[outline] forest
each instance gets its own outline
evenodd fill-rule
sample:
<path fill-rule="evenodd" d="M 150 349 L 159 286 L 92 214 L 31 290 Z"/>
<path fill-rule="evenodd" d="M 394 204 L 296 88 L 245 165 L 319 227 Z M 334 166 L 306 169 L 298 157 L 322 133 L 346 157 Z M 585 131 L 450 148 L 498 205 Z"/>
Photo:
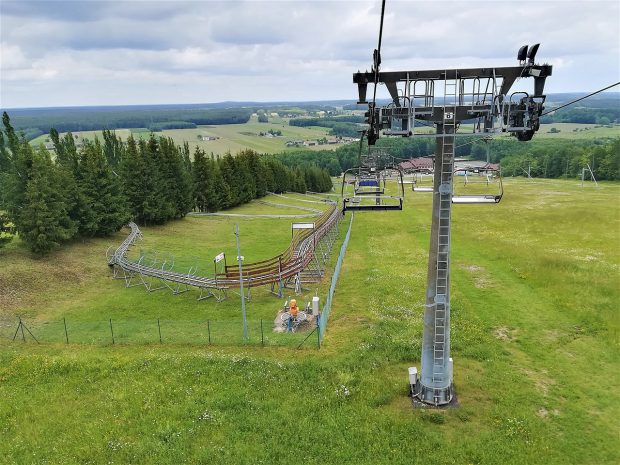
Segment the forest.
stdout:
<path fill-rule="evenodd" d="M 27 140 L 31 140 L 43 134 L 47 134 L 54 127 L 59 133 L 107 129 L 110 130 L 122 128 L 147 128 L 152 131 L 160 131 L 164 129 L 175 129 L 192 128 L 198 125 L 241 124 L 248 122 L 252 113 L 252 109 L 244 108 L 238 108 L 210 109 L 179 106 L 169 106 L 148 107 L 114 107 L 37 109 L 11 110 L 11 122 L 15 130 L 23 133 Z"/>
<path fill-rule="evenodd" d="M 563 139 L 534 139 L 528 142 L 520 142 L 513 138 L 500 138 L 489 141 L 469 138 L 457 138 L 455 148 L 456 156 L 476 160 L 486 160 L 488 148 L 490 163 L 501 163 L 503 176 L 522 176 L 529 167 L 531 177 L 562 178 L 575 178 L 580 176 L 583 168 L 589 163 L 598 180 L 620 180 L 620 139 L 597 139 L 585 140 Z M 333 176 L 337 176 L 345 170 L 357 166 L 360 148 L 359 144 L 347 144 L 334 151 L 315 151 L 303 150 L 277 154 L 272 156 L 289 167 L 299 167 L 318 166 L 327 170 Z M 376 145 L 388 148 L 396 163 L 411 158 L 433 156 L 435 149 L 433 138 L 395 138 L 393 139 L 380 139 Z M 364 144 L 362 151 L 368 150 Z"/>
<path fill-rule="evenodd" d="M 106 236 L 120 229 L 132 219 L 141 225 L 161 224 L 184 216 L 192 210 L 211 212 L 233 207 L 266 195 L 268 191 L 279 193 L 287 191 L 304 192 L 308 190 L 322 192 L 332 189 L 329 173 L 313 165 L 289 168 L 276 159 L 262 156 L 251 150 L 245 150 L 234 156 L 229 152 L 218 158 L 197 148 L 192 157 L 187 143 L 182 147 L 175 145 L 172 139 L 153 135 L 147 140 L 129 138 L 125 143 L 110 130 L 103 131 L 103 140 L 87 141 L 78 148 L 70 131 L 63 136 L 54 128 L 49 133 L 54 146 L 55 157 L 42 146 L 33 149 L 24 136 L 17 133 L 5 111 L 2 118 L 3 128 L 0 134 L 0 246 L 8 242 L 16 232 L 34 254 L 45 255 L 64 242 L 81 237 Z"/>

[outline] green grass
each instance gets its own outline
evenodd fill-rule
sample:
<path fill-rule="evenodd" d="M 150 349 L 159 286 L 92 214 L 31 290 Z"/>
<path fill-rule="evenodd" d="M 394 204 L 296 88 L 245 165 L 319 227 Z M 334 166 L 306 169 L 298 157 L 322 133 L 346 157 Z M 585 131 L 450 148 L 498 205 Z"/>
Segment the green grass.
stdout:
<path fill-rule="evenodd" d="M 404 212 L 357 213 L 322 349 L 218 343 L 208 347 L 199 331 L 194 341 L 174 343 L 122 342 L 132 328 L 119 328 L 120 344 L 13 343 L 0 338 L 0 455 L 6 463 L 43 463 L 374 464 L 616 464 L 620 459 L 618 416 L 620 300 L 620 184 L 580 187 L 578 181 L 533 181 L 506 179 L 505 196 L 499 206 L 456 205 L 453 212 L 452 297 L 452 350 L 459 407 L 451 410 L 412 410 L 407 394 L 407 366 L 419 365 L 429 235 L 431 194 L 408 192 Z M 143 324 L 144 340 L 156 319 L 179 322 L 178 333 L 192 334 L 183 321 L 239 321 L 239 300 L 196 302 L 194 292 L 175 296 L 163 291 L 152 293 L 111 280 L 103 256 L 106 245 L 121 242 L 124 232 L 111 238 L 74 243 L 45 259 L 33 260 L 18 241 L 0 252 L 0 322 L 14 328 L 14 315 L 23 314 L 28 322 L 67 320 L 90 325 L 110 318 Z M 144 228 L 145 247 L 174 253 L 178 261 L 195 254 L 207 265 L 219 250 L 234 255 L 233 221 L 221 218 L 187 218 L 162 227 Z M 262 258 L 283 248 L 290 237 L 290 220 L 239 220 L 243 255 Z M 247 306 L 250 319 L 273 318 L 281 302 L 261 288 Z M 327 287 L 323 282 L 318 289 L 323 298 Z"/>

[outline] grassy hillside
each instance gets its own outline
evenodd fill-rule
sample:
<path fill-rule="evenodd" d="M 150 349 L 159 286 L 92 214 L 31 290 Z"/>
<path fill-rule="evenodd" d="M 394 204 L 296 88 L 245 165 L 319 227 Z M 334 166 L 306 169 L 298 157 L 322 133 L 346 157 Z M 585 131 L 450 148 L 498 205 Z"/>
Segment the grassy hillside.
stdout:
<path fill-rule="evenodd" d="M 580 188 L 577 181 L 540 181 L 510 180 L 505 183 L 505 199 L 495 206 L 459 205 L 453 211 L 452 300 L 452 350 L 459 407 L 448 410 L 413 410 L 407 395 L 407 367 L 419 364 L 430 220 L 430 194 L 408 192 L 404 212 L 357 213 L 323 348 L 290 347 L 191 344 L 61 344 L 0 341 L 0 453 L 3 463 L 302 464 L 614 464 L 620 462 L 618 388 L 620 309 L 620 185 L 614 184 Z M 0 311 L 3 334 L 12 336 L 15 315 L 24 314 L 28 322 L 66 318 L 84 321 L 112 318 L 153 319 L 239 319 L 239 297 L 222 303 L 195 301 L 196 293 L 145 292 L 110 279 L 103 254 L 107 245 L 122 241 L 123 232 L 109 239 L 76 243 L 47 258 L 35 261 L 17 241 L 0 253 Z M 179 260 L 195 255 L 208 262 L 221 249 L 234 256 L 233 220 L 222 218 L 187 218 L 164 227 L 144 228 L 145 247 L 174 253 Z M 290 236 L 290 220 L 239 220 L 243 255 L 259 258 L 283 248 Z M 248 315 L 272 319 L 281 302 L 261 289 L 248 305 Z M 322 297 L 327 286 L 317 286 Z"/>

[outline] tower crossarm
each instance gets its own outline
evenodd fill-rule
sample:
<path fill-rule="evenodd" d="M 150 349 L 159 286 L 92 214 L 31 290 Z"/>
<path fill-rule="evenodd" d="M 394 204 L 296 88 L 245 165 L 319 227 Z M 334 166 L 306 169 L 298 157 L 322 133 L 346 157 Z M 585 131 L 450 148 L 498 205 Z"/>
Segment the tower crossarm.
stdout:
<path fill-rule="evenodd" d="M 474 124 L 470 133 L 481 134 L 507 132 L 522 140 L 529 140 L 538 129 L 545 99 L 544 88 L 546 78 L 552 74 L 552 65 L 530 63 L 509 67 L 452 69 L 446 70 L 426 70 L 375 72 L 359 72 L 353 74 L 353 81 L 358 87 L 358 104 L 368 104 L 367 120 L 369 124 L 368 135 L 369 144 L 373 145 L 383 130 L 383 135 L 394 135 L 406 137 L 422 134 L 426 131 L 416 131 L 416 120 L 436 124 L 443 122 L 446 109 L 444 96 L 438 95 L 435 91 L 444 87 L 440 82 L 448 80 L 455 85 L 448 104 L 456 125 L 465 121 Z M 367 101 L 368 84 L 382 84 L 386 86 L 392 101 L 384 107 Z M 511 92 L 514 82 L 525 78 L 533 78 L 534 86 L 531 92 Z"/>

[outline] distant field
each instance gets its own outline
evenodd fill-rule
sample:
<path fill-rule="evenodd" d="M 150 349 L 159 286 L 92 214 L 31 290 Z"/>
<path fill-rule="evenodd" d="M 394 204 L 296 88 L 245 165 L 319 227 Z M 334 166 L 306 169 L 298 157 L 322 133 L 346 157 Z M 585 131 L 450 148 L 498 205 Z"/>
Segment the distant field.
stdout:
<path fill-rule="evenodd" d="M 539 138 L 574 139 L 612 138 L 615 137 L 620 137 L 620 125 L 615 125 L 611 127 L 589 124 L 563 123 L 553 123 L 549 124 L 542 124 L 540 129 L 534 137 Z M 561 132 L 553 133 L 548 132 L 554 127 Z"/>
<path fill-rule="evenodd" d="M 329 129 L 320 127 L 303 127 L 289 126 L 288 121 L 280 118 L 270 118 L 269 123 L 258 123 L 254 117 L 248 123 L 242 124 L 207 126 L 200 126 L 194 129 L 187 129 L 165 130 L 154 134 L 159 136 L 170 137 L 179 145 L 188 142 L 192 151 L 198 146 L 207 153 L 222 154 L 228 151 L 234 154 L 244 149 L 252 149 L 262 153 L 275 153 L 297 149 L 286 147 L 286 142 L 290 140 L 316 140 L 324 137 L 333 138 L 328 135 Z M 136 137 L 149 137 L 150 133 L 147 129 L 115 129 L 116 134 L 125 140 L 131 133 Z M 87 138 L 92 140 L 96 135 L 101 141 L 102 137 L 101 131 L 85 131 L 72 133 L 80 139 Z M 282 131 L 282 136 L 270 138 L 258 135 L 260 132 L 267 133 L 270 129 Z M 339 145 L 318 145 L 311 147 L 303 147 L 311 150 L 334 150 Z M 41 136 L 30 142 L 35 145 L 45 142 L 48 136 Z M 208 141 L 199 140 L 199 136 L 214 136 L 220 139 Z"/>
<path fill-rule="evenodd" d="M 304 127 L 288 126 L 288 120 L 280 118 L 270 118 L 268 123 L 258 123 L 254 116 L 248 123 L 235 125 L 201 126 L 195 129 L 165 130 L 154 134 L 170 137 L 179 145 L 188 142 L 192 151 L 198 146 L 208 153 L 223 154 L 229 151 L 234 154 L 246 148 L 252 149 L 262 153 L 273 153 L 298 150 L 293 147 L 286 147 L 286 142 L 290 140 L 316 140 L 324 137 L 331 138 L 328 134 L 329 129 L 320 127 Z M 620 125 L 609 127 L 587 124 L 562 123 L 542 124 L 536 136 L 537 139 L 587 139 L 620 137 Z M 125 140 L 131 133 L 136 137 L 149 137 L 150 133 L 146 128 L 115 130 L 116 134 Z M 85 131 L 73 133 L 80 139 L 85 138 L 92 139 L 96 136 L 102 139 L 101 131 Z M 260 132 L 266 133 L 269 129 L 282 131 L 283 136 L 270 138 L 258 136 Z M 334 150 L 340 145 L 317 145 L 303 148 L 311 150 Z M 30 142 L 35 145 L 45 142 L 48 136 L 41 136 Z M 216 140 L 206 141 L 200 140 L 198 136 L 211 136 L 220 138 Z M 417 133 L 434 132 L 431 128 L 418 128 Z M 558 133 L 549 133 L 552 128 L 558 129 Z M 461 130 L 467 132 L 467 128 L 463 126 Z"/>

